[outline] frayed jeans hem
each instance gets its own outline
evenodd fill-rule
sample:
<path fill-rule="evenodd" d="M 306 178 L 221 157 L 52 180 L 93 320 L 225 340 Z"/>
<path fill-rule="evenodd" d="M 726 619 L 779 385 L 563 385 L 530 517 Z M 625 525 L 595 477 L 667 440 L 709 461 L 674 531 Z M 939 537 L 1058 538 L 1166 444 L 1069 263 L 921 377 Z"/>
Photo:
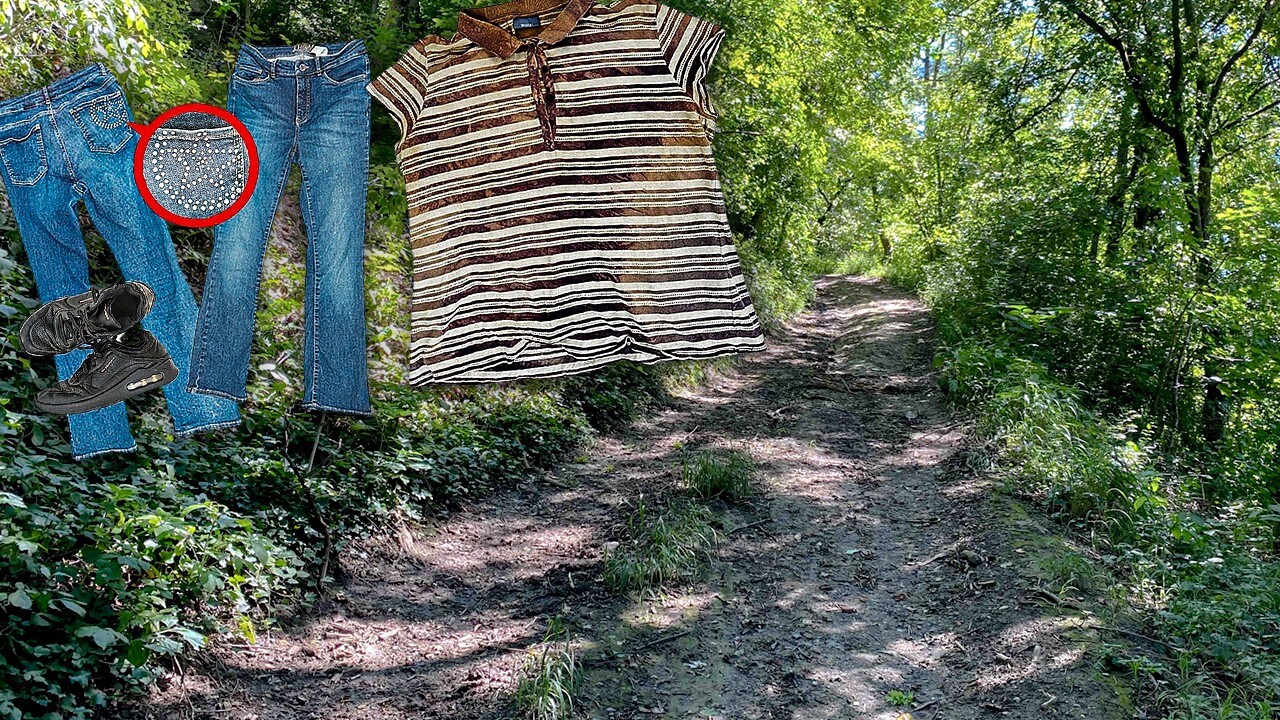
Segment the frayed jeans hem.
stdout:
<path fill-rule="evenodd" d="M 331 412 L 362 417 L 370 417 L 374 414 L 372 410 L 355 410 L 328 406 L 313 402 L 302 402 L 297 405 L 304 410 L 313 411 Z"/>
<path fill-rule="evenodd" d="M 199 433 L 223 429 L 236 427 L 240 425 L 242 421 L 236 420 L 215 422 L 186 429 L 182 429 L 174 428 L 175 435 L 179 437 L 189 437 Z"/>
<path fill-rule="evenodd" d="M 107 454 L 131 452 L 138 450 L 136 443 L 127 447 L 117 448 L 110 448 L 94 451 L 89 453 L 79 454 L 73 453 L 73 459 L 77 461 L 81 461 Z"/>
<path fill-rule="evenodd" d="M 245 395 L 239 397 L 221 391 L 204 388 L 193 385 L 188 385 L 186 390 L 191 393 L 220 398 L 238 403 L 243 403 L 246 399 Z"/>

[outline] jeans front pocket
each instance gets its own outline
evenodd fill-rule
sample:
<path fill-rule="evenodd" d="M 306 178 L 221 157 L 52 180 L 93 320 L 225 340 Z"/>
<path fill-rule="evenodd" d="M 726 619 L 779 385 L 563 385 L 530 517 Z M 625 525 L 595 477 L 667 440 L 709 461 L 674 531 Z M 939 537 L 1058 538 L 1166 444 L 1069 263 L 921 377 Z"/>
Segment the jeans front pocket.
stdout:
<path fill-rule="evenodd" d="M 121 92 L 118 91 L 71 108 L 69 112 L 81 129 L 89 149 L 94 152 L 105 153 L 116 153 L 136 134 L 128 124 L 128 112 Z"/>
<path fill-rule="evenodd" d="M 369 73 L 367 56 L 362 54 L 327 67 L 323 67 L 321 74 L 327 84 L 337 86 L 345 85 L 356 82 L 368 83 Z"/>
<path fill-rule="evenodd" d="M 5 131 L 0 131 L 0 158 L 11 181 L 17 186 L 33 186 L 47 173 L 47 157 L 44 146 L 41 125 L 38 119 L 34 124 L 27 126 L 18 126 Z"/>
<path fill-rule="evenodd" d="M 255 85 L 259 85 L 264 83 L 271 79 L 271 75 L 264 69 L 259 67 L 242 63 L 238 63 L 235 68 L 231 78 L 232 84 Z"/>

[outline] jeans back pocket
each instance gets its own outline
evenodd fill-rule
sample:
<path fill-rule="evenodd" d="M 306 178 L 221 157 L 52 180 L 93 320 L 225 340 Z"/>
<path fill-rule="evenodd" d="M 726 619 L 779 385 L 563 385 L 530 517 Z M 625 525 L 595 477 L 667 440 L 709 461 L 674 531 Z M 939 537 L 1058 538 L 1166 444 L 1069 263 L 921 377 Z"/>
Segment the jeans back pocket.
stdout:
<path fill-rule="evenodd" d="M 41 124 L 38 120 L 30 125 L 20 125 L 0 132 L 0 158 L 11 181 L 18 186 L 33 186 L 47 173 L 47 160 L 42 133 Z"/>
<path fill-rule="evenodd" d="M 116 153 L 136 134 L 128 124 L 128 112 L 121 92 L 117 91 L 71 108 L 69 112 L 75 121 L 79 125 L 89 149 L 94 152 L 107 153 Z"/>
<path fill-rule="evenodd" d="M 235 129 L 219 120 L 202 128 L 180 128 L 162 127 L 156 130 L 147 146 L 143 159 L 143 176 L 158 203 L 168 211 L 184 218 L 204 219 L 226 211 L 242 194 L 248 179 L 248 158 L 245 143 Z M 204 116 L 204 113 L 188 113 L 178 117 L 183 118 L 187 115 Z"/>

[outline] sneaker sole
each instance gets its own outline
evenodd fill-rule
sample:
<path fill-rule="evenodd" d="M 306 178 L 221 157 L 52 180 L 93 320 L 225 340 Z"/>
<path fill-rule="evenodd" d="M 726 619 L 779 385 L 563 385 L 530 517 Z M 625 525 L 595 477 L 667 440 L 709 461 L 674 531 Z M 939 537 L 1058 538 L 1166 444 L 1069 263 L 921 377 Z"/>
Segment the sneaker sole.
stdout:
<path fill-rule="evenodd" d="M 60 405 L 49 405 L 36 401 L 37 407 L 43 411 L 55 414 L 78 414 L 104 408 L 131 397 L 164 387 L 178 377 L 178 369 L 171 360 L 165 360 L 144 368 L 139 368 L 126 376 L 109 388 L 94 396 L 77 402 Z"/>

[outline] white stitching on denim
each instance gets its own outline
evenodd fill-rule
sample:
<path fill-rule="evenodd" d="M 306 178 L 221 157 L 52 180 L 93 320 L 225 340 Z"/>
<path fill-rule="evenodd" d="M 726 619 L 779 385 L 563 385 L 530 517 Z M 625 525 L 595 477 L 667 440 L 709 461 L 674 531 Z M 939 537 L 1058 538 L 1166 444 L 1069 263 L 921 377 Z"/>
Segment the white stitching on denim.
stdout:
<path fill-rule="evenodd" d="M 245 402 L 248 396 L 238 397 L 221 391 L 200 387 L 189 382 L 186 390 L 190 393 L 215 397 L 239 403 Z"/>
<path fill-rule="evenodd" d="M 243 422 L 240 420 L 235 420 L 231 421 L 220 421 L 187 429 L 181 430 L 175 427 L 174 432 L 176 436 L 183 437 L 189 437 L 201 432 L 212 431 L 239 426 Z"/>
<path fill-rule="evenodd" d="M 100 450 L 85 454 L 75 454 L 73 451 L 73 460 L 81 461 L 102 455 L 112 453 L 132 452 L 137 450 L 137 444 L 135 443 L 130 446 L 123 448 L 111 448 Z"/>
<path fill-rule="evenodd" d="M 352 58 L 321 68 L 320 73 L 321 77 L 333 86 L 343 86 L 363 78 L 367 83 L 369 76 L 369 63 L 367 54 L 365 55 L 352 55 L 353 59 L 358 58 L 362 61 L 361 71 L 355 75 L 344 80 L 338 80 L 330 77 L 329 72 L 331 70 L 341 68 L 347 65 L 351 64 Z"/>
<path fill-rule="evenodd" d="M 308 410 L 317 410 L 329 412 L 334 412 L 365 417 L 370 417 L 374 415 L 373 410 L 362 411 L 323 405 L 313 401 L 309 402 L 306 401 L 299 403 L 299 407 Z"/>
<path fill-rule="evenodd" d="M 95 149 L 94 144 L 95 140 L 81 113 L 87 109 L 90 115 L 87 122 L 97 127 L 107 130 L 112 130 L 124 126 L 127 115 L 122 106 L 120 113 L 121 120 L 108 126 L 97 120 L 96 104 L 118 99 L 123 106 L 124 99 L 121 91 L 116 91 L 110 94 L 82 104 L 67 110 L 73 120 L 79 125 L 87 146 L 91 152 L 114 154 L 123 148 L 128 142 L 133 134 L 131 130 L 122 134 L 120 141 L 113 146 L 109 144 L 103 149 Z"/>
<path fill-rule="evenodd" d="M 310 394 L 313 403 L 318 384 L 319 364 L 319 307 L 319 250 L 313 236 L 317 234 L 314 211 L 311 202 L 310 193 L 306 191 L 309 184 L 307 173 L 299 157 L 299 167 L 302 178 L 301 198 L 305 200 L 304 207 L 304 222 L 307 232 L 307 258 L 306 267 L 311 291 L 310 303 L 305 322 L 311 326 L 311 370 L 308 387 L 304 389 L 304 397 Z"/>
<path fill-rule="evenodd" d="M 42 128 L 38 119 L 28 133 L 21 138 L 11 138 L 0 142 L 0 160 L 4 165 L 15 185 L 27 187 L 36 185 L 48 172 L 48 163 L 43 138 Z M 40 169 L 35 178 L 29 181 L 19 181 L 8 158 L 1 149 L 8 145 L 23 142 L 29 140 L 34 135 L 40 162 Z"/>
<path fill-rule="evenodd" d="M 116 90 L 104 95 L 94 97 L 90 99 L 65 108 L 69 112 L 75 112 L 83 109 L 89 106 L 112 100 L 118 97 L 123 97 L 123 90 Z M 105 84 L 95 89 L 101 89 Z"/>

